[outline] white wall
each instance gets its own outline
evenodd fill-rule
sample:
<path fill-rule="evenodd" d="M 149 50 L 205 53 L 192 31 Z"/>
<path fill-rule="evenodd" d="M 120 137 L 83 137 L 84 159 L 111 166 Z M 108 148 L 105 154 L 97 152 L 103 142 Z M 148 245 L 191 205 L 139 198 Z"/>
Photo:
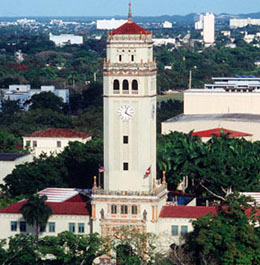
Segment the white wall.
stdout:
<path fill-rule="evenodd" d="M 75 223 L 75 227 L 76 229 L 75 234 L 78 234 L 78 223 L 84 223 L 85 231 L 84 235 L 85 234 L 89 234 L 90 232 L 90 217 L 86 215 L 53 215 L 49 218 L 48 222 L 55 222 L 55 232 L 49 232 L 49 227 L 47 223 L 46 228 L 46 232 L 42 233 L 40 233 L 40 236 L 55 236 L 59 233 L 70 230 L 69 229 L 69 223 Z M 21 214 L 5 214 L 1 213 L 0 216 L 0 239 L 4 239 L 15 235 L 20 233 L 19 227 L 19 223 L 20 221 L 24 221 Z M 18 223 L 16 232 L 12 232 L 11 229 L 11 221 L 17 221 Z M 35 229 L 34 228 L 27 225 L 27 232 L 25 233 L 34 233 Z"/>
<path fill-rule="evenodd" d="M 18 165 L 23 164 L 27 162 L 32 162 L 33 160 L 33 156 L 31 154 L 27 154 L 29 155 L 26 155 L 13 161 L 0 161 L 0 184 L 4 184 L 3 178 L 4 179 L 8 174 L 12 173 L 13 169 Z"/>
<path fill-rule="evenodd" d="M 247 93 L 245 92 L 219 92 L 207 91 L 201 89 L 201 91 L 197 90 L 189 90 L 184 93 L 184 114 L 212 114 L 235 113 L 243 113 L 260 114 L 260 93 L 254 92 Z"/>
<path fill-rule="evenodd" d="M 78 141 L 84 143 L 92 139 L 92 135 L 87 138 L 62 138 L 56 137 L 58 138 L 52 137 L 25 137 L 27 136 L 23 137 L 23 144 L 24 148 L 28 146 L 31 151 L 31 152 L 35 157 L 39 157 L 42 153 L 46 153 L 47 155 L 54 154 L 54 155 L 63 151 L 66 146 L 68 146 L 69 142 Z M 37 145 L 36 147 L 32 146 L 34 141 L 38 144 Z M 57 144 L 58 141 L 61 142 L 61 147 L 58 147 Z M 29 145 L 27 145 L 27 141 L 31 141 Z"/>

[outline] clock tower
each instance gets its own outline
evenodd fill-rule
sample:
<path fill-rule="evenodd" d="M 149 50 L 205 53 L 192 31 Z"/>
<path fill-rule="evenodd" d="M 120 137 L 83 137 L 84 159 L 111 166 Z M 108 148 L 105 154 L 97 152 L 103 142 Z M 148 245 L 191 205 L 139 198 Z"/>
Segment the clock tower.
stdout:
<path fill-rule="evenodd" d="M 166 200 L 167 194 L 165 181 L 156 180 L 156 77 L 157 69 L 155 60 L 153 56 L 153 47 L 152 34 L 132 21 L 131 10 L 131 4 L 129 3 L 128 22 L 108 34 L 107 41 L 107 55 L 104 61 L 103 76 L 104 118 L 104 187 L 94 187 L 92 198 L 92 216 L 94 232 L 99 232 L 103 235 L 111 234 L 111 227 L 134 224 L 144 231 L 152 232 L 146 222 L 150 219 L 153 223 L 153 229 L 158 216 L 159 210 Z"/>
<path fill-rule="evenodd" d="M 107 47 L 107 56 L 104 66 L 104 165 L 105 169 L 104 176 L 104 190 L 120 190 L 150 191 L 152 188 L 153 178 L 156 178 L 156 73 L 157 71 L 156 64 L 153 58 L 153 49 L 152 34 L 139 26 L 132 21 L 131 14 L 130 8 L 128 22 L 122 26 L 108 34 Z"/>

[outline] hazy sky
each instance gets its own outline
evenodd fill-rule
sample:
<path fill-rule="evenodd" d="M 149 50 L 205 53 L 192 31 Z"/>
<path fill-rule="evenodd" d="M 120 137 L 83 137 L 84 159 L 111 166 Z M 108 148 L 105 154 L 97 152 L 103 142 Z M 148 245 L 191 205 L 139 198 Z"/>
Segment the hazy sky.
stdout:
<path fill-rule="evenodd" d="M 1 0 L 0 16 L 102 16 L 127 15 L 128 4 L 128 0 Z M 179 14 L 181 15 L 196 12 L 194 13 L 209 11 L 217 13 L 225 12 L 234 14 L 243 13 L 260 12 L 260 0 L 132 0 L 133 10 L 133 16 L 157 16 L 166 14 L 170 15 Z"/>

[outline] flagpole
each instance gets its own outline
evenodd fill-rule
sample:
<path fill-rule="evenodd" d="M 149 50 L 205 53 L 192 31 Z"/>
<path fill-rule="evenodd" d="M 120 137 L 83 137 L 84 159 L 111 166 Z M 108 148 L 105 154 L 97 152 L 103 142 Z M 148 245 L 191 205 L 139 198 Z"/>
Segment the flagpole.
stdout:
<path fill-rule="evenodd" d="M 100 176 L 100 172 L 98 172 L 98 187 L 101 188 L 101 185 L 100 178 L 101 180 Z"/>

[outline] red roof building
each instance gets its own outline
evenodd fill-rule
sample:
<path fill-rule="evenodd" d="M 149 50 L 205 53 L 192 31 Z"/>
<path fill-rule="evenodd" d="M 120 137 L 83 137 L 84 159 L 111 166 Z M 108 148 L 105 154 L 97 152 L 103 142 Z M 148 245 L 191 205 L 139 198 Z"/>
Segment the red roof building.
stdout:
<path fill-rule="evenodd" d="M 23 137 L 23 147 L 28 148 L 35 157 L 38 157 L 44 153 L 48 156 L 53 154 L 53 156 L 63 151 L 65 147 L 69 145 L 69 142 L 78 141 L 84 144 L 92 139 L 92 134 L 80 131 L 69 129 L 49 128 L 44 130 L 38 131 L 31 134 Z"/>
<path fill-rule="evenodd" d="M 55 235 L 64 231 L 70 231 L 77 234 L 86 234 L 90 233 L 90 210 L 89 212 L 90 207 L 87 196 L 80 193 L 76 189 L 54 188 L 48 188 L 38 193 L 41 195 L 46 195 L 48 199 L 45 203 L 47 205 L 52 209 L 52 213 L 45 227 L 41 229 L 40 236 Z M 20 212 L 21 207 L 28 201 L 24 199 L 24 200 L 14 203 L 0 210 L 0 227 L 2 227 L 0 234 L 0 240 L 20 233 L 35 233 L 35 228 L 28 225 Z"/>
<path fill-rule="evenodd" d="M 252 136 L 252 134 L 236 131 L 231 130 L 222 128 L 217 128 L 208 130 L 194 132 L 193 131 L 192 136 L 206 137 L 210 138 L 213 135 L 217 135 L 215 136 L 220 137 L 222 133 L 223 134 L 229 134 L 228 138 L 229 136 L 230 138 L 241 137 L 245 137 Z"/>
<path fill-rule="evenodd" d="M 61 129 L 53 128 L 49 128 L 44 130 L 38 131 L 26 136 L 27 137 L 39 137 L 44 138 L 42 137 L 49 138 L 55 137 L 62 138 L 87 138 L 92 136 L 93 135 L 88 133 L 69 129 Z"/>
<path fill-rule="evenodd" d="M 137 35 L 143 35 L 141 34 L 147 35 L 152 34 L 135 23 L 131 20 L 128 20 L 127 22 L 118 28 L 111 32 L 113 33 L 110 34 L 115 35 L 119 34 L 121 35 L 126 34 Z"/>

